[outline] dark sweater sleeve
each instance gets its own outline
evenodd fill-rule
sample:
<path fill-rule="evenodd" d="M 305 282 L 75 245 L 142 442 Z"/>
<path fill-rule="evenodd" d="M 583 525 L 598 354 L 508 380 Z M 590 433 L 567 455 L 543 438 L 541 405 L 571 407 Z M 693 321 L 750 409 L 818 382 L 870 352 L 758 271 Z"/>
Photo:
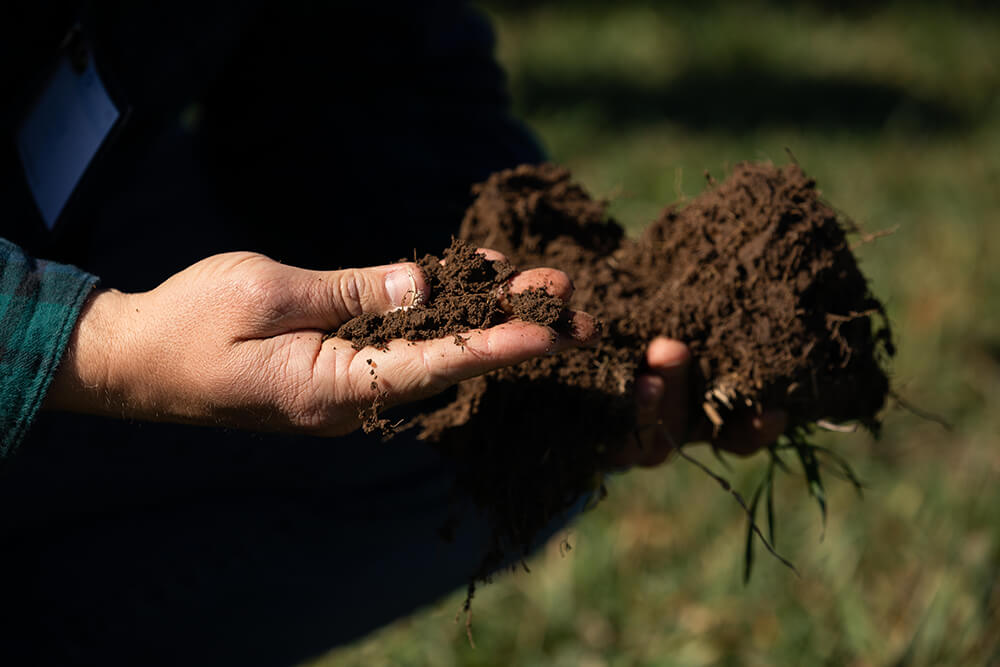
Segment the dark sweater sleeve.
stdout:
<path fill-rule="evenodd" d="M 98 281 L 96 277 L 72 266 L 33 259 L 18 246 L 0 237 L 0 461 L 11 456 L 34 420 L 73 330 L 82 306 Z"/>

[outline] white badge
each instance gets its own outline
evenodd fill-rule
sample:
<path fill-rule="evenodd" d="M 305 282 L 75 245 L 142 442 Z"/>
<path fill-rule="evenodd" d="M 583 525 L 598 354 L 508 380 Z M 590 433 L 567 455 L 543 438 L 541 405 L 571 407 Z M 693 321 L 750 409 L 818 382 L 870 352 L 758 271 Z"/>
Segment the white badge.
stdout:
<path fill-rule="evenodd" d="M 39 210 L 48 228 L 52 228 L 94 157 L 120 117 L 120 112 L 110 97 L 97 71 L 92 56 L 76 62 L 68 49 L 64 49 L 56 68 L 18 129 L 16 142 L 27 181 Z"/>

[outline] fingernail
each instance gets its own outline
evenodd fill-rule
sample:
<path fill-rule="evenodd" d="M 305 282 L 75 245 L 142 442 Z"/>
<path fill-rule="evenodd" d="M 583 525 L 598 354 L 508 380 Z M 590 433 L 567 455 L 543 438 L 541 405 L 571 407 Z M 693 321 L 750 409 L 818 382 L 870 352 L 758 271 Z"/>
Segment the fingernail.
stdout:
<path fill-rule="evenodd" d="M 385 278 L 385 287 L 391 302 L 396 308 L 406 308 L 420 301 L 416 283 L 411 267 L 403 266 L 388 273 Z"/>

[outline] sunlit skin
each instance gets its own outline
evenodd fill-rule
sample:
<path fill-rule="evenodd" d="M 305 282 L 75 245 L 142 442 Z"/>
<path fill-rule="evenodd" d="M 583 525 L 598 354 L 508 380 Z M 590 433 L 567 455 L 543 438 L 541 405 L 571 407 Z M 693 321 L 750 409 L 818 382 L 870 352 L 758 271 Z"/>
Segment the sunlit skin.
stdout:
<path fill-rule="evenodd" d="M 382 313 L 427 297 L 427 285 L 417 265 L 409 263 L 340 271 L 311 271 L 288 266 L 254 253 L 228 253 L 207 258 L 174 275 L 150 292 L 131 294 L 106 289 L 94 294 L 84 309 L 46 400 L 46 408 L 138 419 L 308 433 L 327 436 L 343 435 L 359 427 L 358 407 L 373 398 L 367 358 L 378 358 L 380 390 L 387 394 L 387 405 L 407 403 L 436 393 L 462 380 L 536 356 L 591 343 L 597 331 L 592 316 L 574 312 L 572 335 L 557 334 L 547 327 L 512 319 L 492 328 L 463 332 L 464 346 L 455 346 L 453 338 L 389 345 L 388 350 L 354 349 L 348 341 L 324 336 L 361 312 Z M 569 278 L 558 270 L 541 268 L 521 273 L 511 281 L 513 292 L 541 285 L 556 297 L 567 298 L 571 291 Z"/>
<path fill-rule="evenodd" d="M 96 291 L 85 307 L 46 399 L 45 407 L 114 417 L 338 436 L 358 428 L 358 407 L 373 399 L 367 359 L 377 358 L 380 390 L 388 407 L 424 398 L 468 378 L 536 356 L 596 342 L 595 320 L 587 313 L 573 312 L 571 334 L 557 333 L 547 327 L 512 319 L 492 328 L 463 332 L 461 347 L 453 339 L 390 343 L 387 350 L 355 349 L 346 341 L 325 335 L 353 317 L 365 312 L 382 313 L 430 296 L 420 268 L 410 263 L 337 271 L 312 271 L 284 265 L 258 254 L 234 252 L 209 257 L 176 274 L 148 293 L 125 294 L 111 289 Z M 658 465 L 669 456 L 673 443 L 690 439 L 686 384 L 691 355 L 682 343 L 659 338 L 650 344 L 647 355 L 650 372 L 637 380 L 637 393 L 643 425 L 642 439 L 608 461 L 610 467 Z M 767 416 L 724 430 L 718 446 L 746 454 L 772 441 L 782 429 L 782 421 Z M 538 287 L 568 303 L 574 289 L 568 275 L 555 269 L 539 268 L 514 275 L 508 287 L 514 293 Z M 491 260 L 504 259 L 498 252 L 480 250 Z"/>

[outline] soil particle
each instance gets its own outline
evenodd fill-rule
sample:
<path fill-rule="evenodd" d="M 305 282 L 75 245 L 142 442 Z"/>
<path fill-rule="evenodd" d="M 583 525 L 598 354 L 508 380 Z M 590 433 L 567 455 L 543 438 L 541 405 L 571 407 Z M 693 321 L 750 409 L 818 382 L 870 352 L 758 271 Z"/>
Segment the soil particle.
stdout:
<path fill-rule="evenodd" d="M 455 459 L 460 468 L 459 490 L 485 510 L 494 527 L 493 549 L 472 577 L 484 577 L 499 565 L 522 556 L 543 527 L 593 486 L 607 451 L 624 446 L 637 431 L 633 391 L 636 376 L 645 370 L 645 346 L 661 334 L 688 343 L 694 358 L 690 405 L 702 407 L 692 418 L 711 421 L 718 428 L 738 412 L 781 408 L 790 415 L 789 429 L 823 419 L 832 422 L 855 420 L 873 430 L 890 386 L 883 368 L 894 351 L 883 307 L 869 292 L 834 210 L 819 197 L 815 184 L 797 165 L 738 164 L 731 175 L 682 207 L 669 206 L 639 239 L 626 239 L 622 227 L 607 217 L 605 203 L 592 200 L 564 169 L 553 165 L 524 166 L 498 173 L 474 188 L 475 199 L 461 225 L 461 242 L 446 251 L 443 267 L 430 255 L 420 263 L 433 287 L 431 303 L 380 317 L 364 316 L 347 323 L 336 333 L 356 346 L 384 347 L 390 339 L 442 337 L 504 320 L 498 289 L 517 267 L 551 266 L 567 272 L 576 285 L 570 306 L 591 313 L 605 323 L 598 346 L 532 360 L 461 383 L 447 401 L 428 405 L 411 423 L 422 437 Z M 508 299 L 517 315 L 543 323 L 557 322 L 563 313 L 561 302 L 546 303 L 543 292 Z M 475 245 L 504 252 L 512 264 L 489 262 L 474 253 Z"/>

